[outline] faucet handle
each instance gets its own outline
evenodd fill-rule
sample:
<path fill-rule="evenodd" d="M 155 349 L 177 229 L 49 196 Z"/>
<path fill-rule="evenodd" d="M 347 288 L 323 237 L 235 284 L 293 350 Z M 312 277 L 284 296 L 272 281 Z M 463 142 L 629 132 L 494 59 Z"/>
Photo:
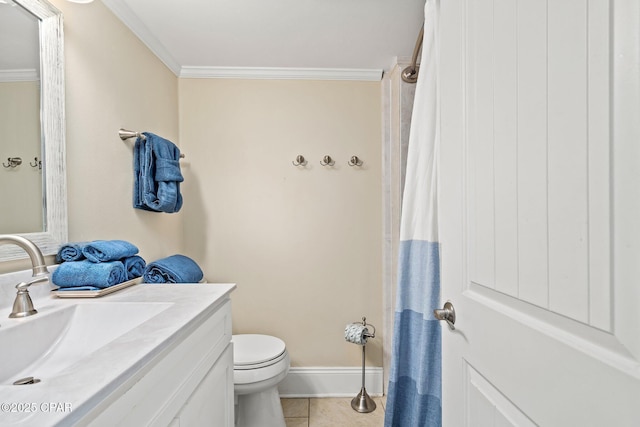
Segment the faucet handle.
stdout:
<path fill-rule="evenodd" d="M 24 291 L 28 292 L 28 288 L 33 284 L 48 281 L 49 277 L 45 275 L 41 276 L 39 276 L 30 280 L 26 282 L 22 282 L 18 283 L 15 287 L 19 291 L 17 292 Z"/>
<path fill-rule="evenodd" d="M 15 301 L 14 299 L 13 309 L 8 318 L 17 318 L 26 317 L 37 313 L 37 310 L 34 308 L 32 300 L 29 294 L 28 288 L 33 284 L 41 282 L 48 281 L 48 276 L 39 276 L 27 282 L 22 282 L 16 285 L 17 293 Z"/>

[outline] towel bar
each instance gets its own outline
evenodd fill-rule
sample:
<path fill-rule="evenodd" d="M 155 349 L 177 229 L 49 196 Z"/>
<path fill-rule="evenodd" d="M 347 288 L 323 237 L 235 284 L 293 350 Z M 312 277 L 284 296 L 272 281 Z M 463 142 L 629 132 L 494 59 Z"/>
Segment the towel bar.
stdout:
<path fill-rule="evenodd" d="M 142 133 L 128 130 L 121 128 L 118 133 L 120 139 L 124 141 L 131 138 L 137 138 L 146 139 L 146 138 Z M 185 155 L 181 153 L 179 158 L 185 158 Z"/>

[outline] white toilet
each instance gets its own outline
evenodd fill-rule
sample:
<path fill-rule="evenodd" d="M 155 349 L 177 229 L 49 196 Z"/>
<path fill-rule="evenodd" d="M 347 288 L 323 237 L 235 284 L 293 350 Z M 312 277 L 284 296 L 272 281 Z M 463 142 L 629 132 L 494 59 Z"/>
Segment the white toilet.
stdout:
<path fill-rule="evenodd" d="M 277 387 L 280 382 L 286 377 L 290 366 L 290 359 L 284 342 L 280 339 L 272 336 L 253 334 L 232 335 L 234 358 L 235 427 L 285 427 L 285 423 Z"/>

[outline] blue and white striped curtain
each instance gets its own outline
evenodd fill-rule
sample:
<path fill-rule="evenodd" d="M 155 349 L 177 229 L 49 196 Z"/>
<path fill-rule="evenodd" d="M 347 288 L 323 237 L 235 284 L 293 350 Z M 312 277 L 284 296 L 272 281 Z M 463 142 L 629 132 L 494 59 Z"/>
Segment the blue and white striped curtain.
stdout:
<path fill-rule="evenodd" d="M 401 220 L 399 266 L 399 279 L 396 304 L 391 367 L 385 417 L 385 427 L 428 427 L 441 426 L 441 325 L 434 319 L 433 310 L 438 307 L 440 294 L 440 264 L 438 234 L 437 199 L 437 159 L 439 140 L 438 53 L 438 20 L 439 0 L 426 0 L 424 34 L 421 62 L 415 96 L 410 133 Z"/>

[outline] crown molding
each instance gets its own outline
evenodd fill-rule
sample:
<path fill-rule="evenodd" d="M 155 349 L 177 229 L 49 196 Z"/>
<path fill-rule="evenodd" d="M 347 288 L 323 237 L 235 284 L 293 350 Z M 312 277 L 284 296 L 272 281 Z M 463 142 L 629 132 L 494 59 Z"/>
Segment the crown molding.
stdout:
<path fill-rule="evenodd" d="M 122 0 L 103 0 L 103 2 L 112 12 L 116 16 L 166 65 L 177 77 L 180 73 L 181 66 L 162 44 L 158 40 L 147 27 Z"/>
<path fill-rule="evenodd" d="M 286 68 L 264 67 L 217 67 L 183 66 L 178 77 L 183 78 L 215 78 L 238 79 L 276 79 L 299 80 L 338 80 L 361 81 L 380 81 L 382 77 L 382 70 L 376 69 L 351 69 L 329 68 Z"/>
<path fill-rule="evenodd" d="M 17 82 L 36 81 L 40 81 L 37 69 L 13 69 L 11 70 L 0 70 L 0 82 Z"/>
<path fill-rule="evenodd" d="M 181 66 L 176 60 L 123 0 L 103 0 L 103 2 L 112 12 L 118 18 L 179 78 L 216 78 L 239 79 L 265 79 L 310 80 L 339 80 L 362 81 L 380 81 L 384 72 L 380 69 L 303 68 L 251 67 Z"/>

